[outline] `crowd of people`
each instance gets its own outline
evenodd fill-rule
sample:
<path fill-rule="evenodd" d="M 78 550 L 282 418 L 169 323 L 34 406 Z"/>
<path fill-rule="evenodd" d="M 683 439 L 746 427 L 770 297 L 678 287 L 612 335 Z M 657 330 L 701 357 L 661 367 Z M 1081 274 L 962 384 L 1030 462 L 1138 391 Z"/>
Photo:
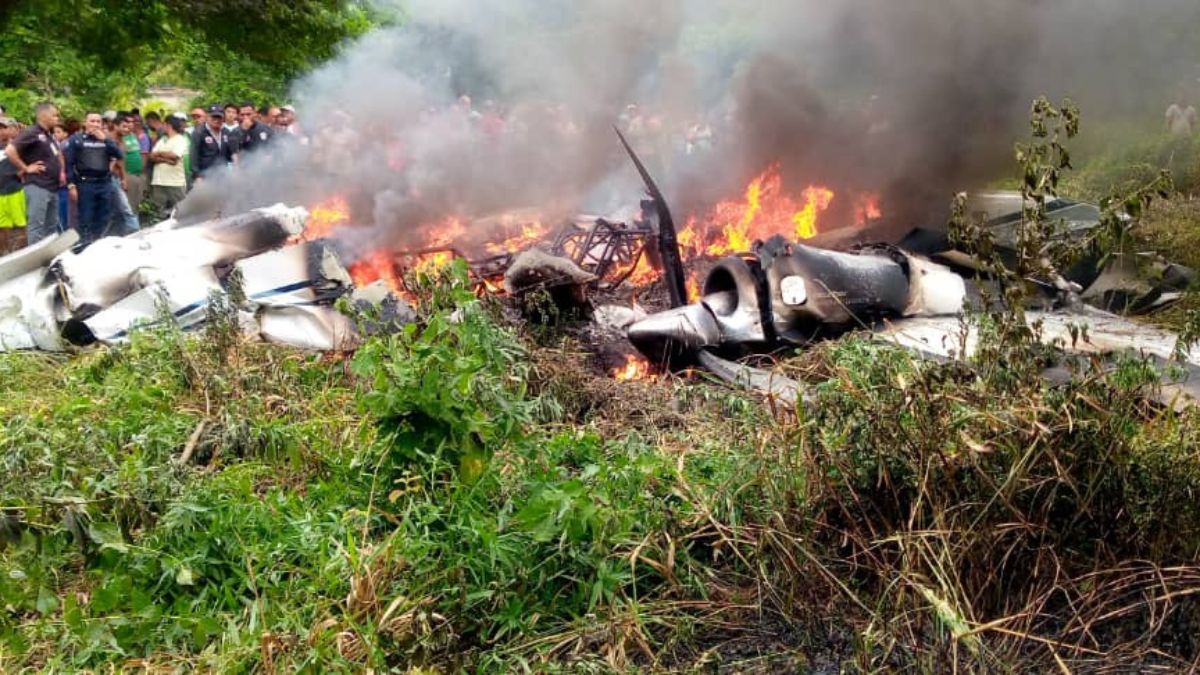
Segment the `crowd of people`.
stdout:
<path fill-rule="evenodd" d="M 245 157 L 287 138 L 304 142 L 293 106 L 259 106 L 249 103 L 195 107 L 188 114 L 129 111 L 88 112 L 83 119 L 60 119 L 59 109 L 51 102 L 36 105 L 33 123 L 24 125 L 0 111 L 0 252 L 6 253 L 71 228 L 79 233 L 81 249 L 106 234 L 128 234 L 140 228 L 140 213 L 147 202 L 160 214 L 166 214 L 212 171 L 234 166 Z"/>
<path fill-rule="evenodd" d="M 6 253 L 71 228 L 79 232 L 81 248 L 106 235 L 125 235 L 140 229 L 142 213 L 165 217 L 195 187 L 216 171 L 235 167 L 252 153 L 294 142 L 309 147 L 304 155 L 291 155 L 289 161 L 304 163 L 295 172 L 302 177 L 309 173 L 328 184 L 353 184 L 369 197 L 381 189 L 402 186 L 410 148 L 400 140 L 404 127 L 353 119 L 350 113 L 335 109 L 311 129 L 301 130 L 294 107 L 217 104 L 169 114 L 129 111 L 88 112 L 81 120 L 62 118 L 52 102 L 37 105 L 32 122 L 26 126 L 0 112 L 0 253 Z M 447 106 L 426 108 L 410 125 L 437 132 L 451 155 L 469 163 L 492 166 L 497 156 L 519 176 L 535 171 L 538 165 L 556 166 L 552 159 L 520 148 L 537 148 L 559 157 L 579 144 L 585 125 L 561 104 L 521 104 L 509 109 L 489 100 L 477 107 L 466 94 Z M 629 104 L 615 122 L 652 165 L 666 164 L 669 158 L 707 153 L 714 146 L 714 129 L 700 118 L 668 124 L 667 117 Z M 342 176 L 360 164 L 363 156 L 380 160 L 371 184 L 358 186 L 360 175 Z M 508 197 L 503 180 L 498 180 L 498 202 Z M 465 181 L 481 192 L 488 181 Z M 549 180 L 545 189 L 553 194 L 562 191 Z M 371 205 L 365 199 L 361 209 L 368 213 Z M 581 146 L 579 152 L 595 151 Z"/>

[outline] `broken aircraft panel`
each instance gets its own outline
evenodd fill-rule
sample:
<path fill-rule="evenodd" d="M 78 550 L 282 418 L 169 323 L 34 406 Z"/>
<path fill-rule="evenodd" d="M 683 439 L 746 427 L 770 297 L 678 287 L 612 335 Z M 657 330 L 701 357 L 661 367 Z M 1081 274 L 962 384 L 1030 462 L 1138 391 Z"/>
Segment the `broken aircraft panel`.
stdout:
<path fill-rule="evenodd" d="M 266 339 L 309 349 L 346 349 L 357 341 L 354 323 L 332 308 L 333 301 L 355 289 L 333 246 L 321 240 L 285 246 L 303 231 L 307 210 L 280 205 L 182 227 L 170 220 L 127 237 L 105 237 L 77 254 L 72 249 L 78 238 L 73 230 L 0 259 L 0 349 L 64 349 L 67 342 L 79 345 L 125 341 L 133 328 L 162 320 L 166 314 L 185 329 L 205 322 L 210 299 L 216 294 L 228 294 L 226 286 L 234 276 L 246 298 L 239 310 L 239 326 Z M 398 305 L 390 313 L 392 326 L 412 319 Z"/>
<path fill-rule="evenodd" d="M 800 345 L 852 329 L 868 327 L 874 321 L 888 317 L 962 313 L 969 299 L 964 281 L 945 267 L 892 247 L 874 247 L 851 253 L 827 251 L 775 238 L 758 248 L 753 255 L 724 257 L 709 273 L 702 286 L 701 297 L 697 303 L 652 315 L 630 326 L 627 333 L 634 345 L 649 357 L 659 359 L 705 347 L 745 347 L 759 350 L 781 342 Z"/>

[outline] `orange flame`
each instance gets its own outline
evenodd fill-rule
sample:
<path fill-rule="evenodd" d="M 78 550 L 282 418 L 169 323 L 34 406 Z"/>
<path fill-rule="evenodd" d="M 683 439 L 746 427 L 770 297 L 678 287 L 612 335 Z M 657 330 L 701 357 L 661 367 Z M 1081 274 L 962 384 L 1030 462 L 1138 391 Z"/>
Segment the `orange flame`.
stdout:
<path fill-rule="evenodd" d="M 855 221 L 856 226 L 863 226 L 869 221 L 878 219 L 882 217 L 882 212 L 879 205 L 880 197 L 877 193 L 863 193 L 858 196 L 855 203 Z"/>
<path fill-rule="evenodd" d="M 431 275 L 449 265 L 453 259 L 453 254 L 448 251 L 439 251 L 419 256 L 410 268 L 415 273 L 421 275 Z"/>
<path fill-rule="evenodd" d="M 792 216 L 797 239 L 809 239 L 817 235 L 817 220 L 819 212 L 826 210 L 835 196 L 833 192 L 826 188 L 810 186 L 804 190 L 805 205 L 803 209 Z"/>
<path fill-rule="evenodd" d="M 658 279 L 661 275 L 660 271 L 653 268 L 645 254 L 643 254 L 630 274 L 627 281 L 634 286 L 644 286 L 652 283 Z M 624 273 L 626 268 L 619 270 L 617 277 Z"/>
<path fill-rule="evenodd" d="M 454 216 L 449 216 L 436 225 L 430 228 L 430 233 L 425 244 L 424 248 L 435 248 L 452 246 L 464 236 L 466 229 L 461 219 Z"/>
<path fill-rule="evenodd" d="M 349 222 L 350 218 L 350 212 L 348 204 L 344 198 L 339 195 L 334 195 L 311 208 L 304 230 L 297 238 L 302 241 L 312 241 L 328 236 L 339 227 Z"/>
<path fill-rule="evenodd" d="M 689 270 L 686 281 L 687 298 L 689 302 L 694 303 L 699 302 L 701 295 L 701 289 L 698 272 L 695 270 Z"/>
<path fill-rule="evenodd" d="M 516 253 L 532 246 L 543 239 L 549 230 L 539 221 L 519 224 L 519 232 L 500 242 L 489 242 L 484 245 L 486 251 L 492 255 L 500 255 L 506 253 Z M 505 231 L 512 231 L 518 224 L 510 220 L 503 222 Z"/>
<path fill-rule="evenodd" d="M 678 240 L 685 257 L 719 256 L 748 251 L 755 240 L 764 240 L 776 234 L 802 239 L 812 238 L 819 232 L 819 216 L 829 208 L 835 197 L 835 192 L 823 186 L 810 186 L 803 190 L 799 200 L 785 193 L 778 164 L 773 164 L 748 184 L 742 200 L 721 201 L 703 218 L 690 217 L 679 233 Z"/>
<path fill-rule="evenodd" d="M 611 375 L 618 381 L 624 381 L 652 379 L 650 365 L 646 360 L 634 355 L 628 355 L 626 365 L 622 368 L 615 369 Z"/>
<path fill-rule="evenodd" d="M 502 279 L 495 279 L 483 278 L 477 290 L 477 294 L 480 292 L 494 295 L 501 294 L 506 292 L 504 288 Z"/>
<path fill-rule="evenodd" d="M 348 271 L 355 284 L 360 287 L 366 286 L 380 280 L 384 281 L 394 291 L 398 293 L 404 290 L 392 256 L 385 249 L 378 249 L 350 266 Z"/>
<path fill-rule="evenodd" d="M 828 188 L 813 184 L 794 196 L 785 193 L 779 165 L 773 164 L 749 182 L 740 200 L 728 200 L 716 204 L 707 215 L 689 217 L 677 235 L 681 253 L 685 261 L 701 257 L 714 257 L 749 251 L 756 240 L 764 240 L 778 234 L 797 239 L 808 239 L 819 233 L 821 216 L 829 209 L 837 195 Z M 490 226 L 468 228 L 463 220 L 452 216 L 419 231 L 424 235 L 406 245 L 411 250 L 454 249 L 468 255 L 485 252 L 490 255 L 519 252 L 545 239 L 550 230 L 534 213 L 512 213 L 501 216 Z M 383 279 L 398 293 L 405 294 L 400 269 L 428 274 L 449 263 L 453 256 L 449 251 L 416 255 L 397 264 L 390 249 L 378 249 L 350 267 L 351 274 L 357 284 L 362 285 Z M 350 226 L 351 217 L 348 201 L 343 196 L 335 195 L 313 206 L 304 232 L 296 240 L 309 241 L 329 236 L 340 227 Z M 881 216 L 878 194 L 863 193 L 853 197 L 855 223 L 861 225 Z M 654 269 L 644 254 L 627 277 L 632 286 L 647 286 L 660 278 L 660 271 Z M 697 271 L 689 271 L 687 283 L 688 298 L 692 301 L 698 300 L 700 281 Z M 488 292 L 497 292 L 489 282 L 480 288 Z M 491 236 L 492 241 L 481 241 L 482 236 Z M 626 267 L 616 273 L 621 274 L 630 269 Z"/>

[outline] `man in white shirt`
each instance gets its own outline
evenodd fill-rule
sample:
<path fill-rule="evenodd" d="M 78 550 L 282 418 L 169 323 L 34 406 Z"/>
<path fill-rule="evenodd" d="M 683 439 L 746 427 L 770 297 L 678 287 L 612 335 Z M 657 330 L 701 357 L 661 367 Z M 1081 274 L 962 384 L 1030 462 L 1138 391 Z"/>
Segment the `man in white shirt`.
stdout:
<path fill-rule="evenodd" d="M 155 166 L 151 183 L 150 200 L 165 213 L 169 213 L 186 196 L 187 180 L 185 162 L 190 152 L 190 139 L 184 132 L 184 120 L 176 116 L 171 116 L 166 121 L 164 128 L 167 134 L 155 144 L 149 159 Z"/>
<path fill-rule="evenodd" d="M 1177 103 L 1172 103 L 1165 112 L 1167 131 L 1174 136 L 1187 137 L 1194 135 L 1197 131 L 1198 122 L 1196 109 L 1190 105 L 1185 107 Z"/>

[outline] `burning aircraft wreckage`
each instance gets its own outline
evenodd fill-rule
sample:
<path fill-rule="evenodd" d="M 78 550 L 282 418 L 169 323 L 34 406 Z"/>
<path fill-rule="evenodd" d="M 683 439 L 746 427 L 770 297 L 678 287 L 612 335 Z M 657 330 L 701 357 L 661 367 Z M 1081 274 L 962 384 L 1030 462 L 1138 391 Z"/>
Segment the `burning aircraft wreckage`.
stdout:
<path fill-rule="evenodd" d="M 944 230 L 915 228 L 893 244 L 860 244 L 863 227 L 820 233 L 826 248 L 791 241 L 778 232 L 780 222 L 799 240 L 816 235 L 815 218 L 833 199 L 832 191 L 809 187 L 800 203 L 780 195 L 778 174 L 771 168 L 748 187 L 745 205 L 719 204 L 717 221 L 726 223 L 719 238 L 706 237 L 692 218 L 678 231 L 664 196 L 623 136 L 621 140 L 648 189 L 640 216 L 627 221 L 581 216 L 553 231 L 519 213 L 469 224 L 470 232 L 508 233 L 504 240 L 471 245 L 475 258 L 464 252 L 467 226 L 450 219 L 422 246 L 410 251 L 374 250 L 345 267 L 343 246 L 331 235 L 349 220 L 348 208 L 338 198 L 307 209 L 280 205 L 187 226 L 170 220 L 131 236 L 104 238 L 79 253 L 71 231 L 0 259 L 0 349 L 66 350 L 74 346 L 123 341 L 136 326 L 161 320 L 167 312 L 185 329 L 202 325 L 213 302 L 224 299 L 237 309 L 242 330 L 265 340 L 312 350 L 351 350 L 359 343 L 361 326 L 334 306 L 340 298 L 381 309 L 375 331 L 416 321 L 400 271 L 465 257 L 478 292 L 506 294 L 528 311 L 530 293 L 543 293 L 557 306 L 586 307 L 601 331 L 618 331 L 653 364 L 697 364 L 728 381 L 794 405 L 805 399 L 800 383 L 731 359 L 863 330 L 936 361 L 970 356 L 978 340 L 964 314 L 981 306 L 976 260 L 949 245 Z M 1200 357 L 1169 366 L 1178 337 L 1111 312 L 1139 313 L 1175 300 L 1194 279 L 1193 271 L 1155 259 L 1132 261 L 1115 259 L 1096 271 L 1096 260 L 1043 287 L 1038 304 L 1027 312 L 1028 321 L 1040 323 L 1042 339 L 1072 355 L 1136 352 L 1161 364 L 1160 401 L 1182 407 L 1200 401 Z M 986 224 L 1002 249 L 1022 215 L 1020 194 L 996 193 L 973 196 L 972 210 L 990 217 Z M 613 296 L 622 283 L 643 287 L 660 280 L 666 291 L 666 309 L 649 315 L 636 306 L 597 303 L 592 297 Z M 1068 233 L 1098 227 L 1101 214 L 1097 206 L 1061 199 L 1048 203 L 1049 217 L 1065 221 Z M 880 216 L 874 198 L 859 199 L 858 225 Z M 630 359 L 618 378 L 648 372 L 648 364 Z M 711 263 L 701 282 L 694 261 L 702 255 Z M 1146 267 L 1155 267 L 1154 282 L 1143 281 Z"/>

